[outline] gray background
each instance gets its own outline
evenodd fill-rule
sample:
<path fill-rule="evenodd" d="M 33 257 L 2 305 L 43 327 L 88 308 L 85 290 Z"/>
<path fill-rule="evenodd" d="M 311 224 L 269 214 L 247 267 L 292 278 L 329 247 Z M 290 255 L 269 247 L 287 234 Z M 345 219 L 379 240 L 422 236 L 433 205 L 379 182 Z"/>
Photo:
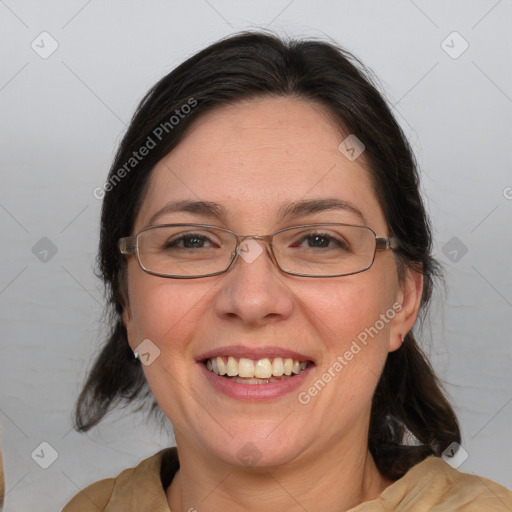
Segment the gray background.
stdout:
<path fill-rule="evenodd" d="M 352 51 L 374 70 L 413 146 L 422 169 L 422 185 L 435 228 L 435 252 L 446 268 L 447 292 L 438 294 L 422 339 L 455 404 L 463 429 L 463 445 L 469 456 L 460 469 L 486 476 L 512 488 L 512 453 L 510 431 L 512 416 L 512 356 L 510 339 L 512 297 L 511 242 L 512 184 L 510 145 L 512 102 L 512 40 L 510 35 L 512 4 L 511 0 L 451 1 L 276 1 L 240 2 L 224 0 L 160 1 L 42 1 L 0 0 L 1 46 L 0 95 L 1 122 L 1 162 L 0 218 L 2 233 L 0 296 L 1 310 L 0 409 L 7 487 L 6 511 L 56 511 L 82 487 L 100 478 L 114 475 L 173 442 L 172 430 L 167 433 L 127 410 L 119 411 L 86 436 L 71 431 L 71 411 L 90 361 L 101 340 L 102 289 L 93 272 L 100 206 L 92 191 L 103 184 L 116 147 L 137 103 L 150 86 L 184 59 L 220 37 L 242 29 L 266 27 L 287 35 L 330 37 Z M 52 450 L 39 444 L 48 441 L 58 457 L 47 470 L 38 465 L 51 462 Z M 42 31 L 47 31 L 58 44 L 57 51 L 43 59 L 53 43 Z"/>

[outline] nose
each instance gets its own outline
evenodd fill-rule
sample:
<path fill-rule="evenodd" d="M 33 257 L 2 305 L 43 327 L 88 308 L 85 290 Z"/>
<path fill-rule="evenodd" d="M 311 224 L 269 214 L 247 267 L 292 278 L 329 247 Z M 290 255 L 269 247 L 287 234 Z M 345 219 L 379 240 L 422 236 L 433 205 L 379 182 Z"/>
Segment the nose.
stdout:
<path fill-rule="evenodd" d="M 236 260 L 223 279 L 220 290 L 215 299 L 215 308 L 216 314 L 226 318 L 238 319 L 241 323 L 254 326 L 260 326 L 289 317 L 293 309 L 293 293 L 285 283 L 286 277 L 279 270 L 272 260 L 268 248 L 263 241 L 248 237 L 240 244 Z"/>

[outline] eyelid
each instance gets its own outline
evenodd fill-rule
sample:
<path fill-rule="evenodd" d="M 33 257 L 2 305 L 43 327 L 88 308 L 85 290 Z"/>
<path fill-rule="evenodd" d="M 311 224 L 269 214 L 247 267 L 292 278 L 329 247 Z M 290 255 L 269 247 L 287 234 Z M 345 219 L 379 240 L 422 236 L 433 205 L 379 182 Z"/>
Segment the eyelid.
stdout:
<path fill-rule="evenodd" d="M 358 223 L 342 222 L 312 222 L 301 224 L 294 224 L 271 231 L 273 232 L 267 235 L 247 234 L 238 234 L 233 230 L 223 226 L 209 224 L 195 223 L 177 222 L 175 223 L 166 223 L 147 226 L 139 230 L 137 236 L 141 234 L 142 232 L 157 228 L 162 228 L 168 226 L 182 226 L 185 228 L 184 232 L 187 232 L 186 228 L 189 227 L 191 232 L 203 229 L 209 230 L 214 229 L 218 229 L 225 232 L 229 232 L 238 237 L 265 236 L 273 236 L 281 232 L 296 229 L 311 230 L 320 229 L 329 231 L 329 227 L 332 226 L 342 225 L 356 227 L 361 227 L 369 230 L 378 238 L 375 231 L 370 227 L 366 225 Z M 323 226 L 320 228 L 317 226 Z"/>

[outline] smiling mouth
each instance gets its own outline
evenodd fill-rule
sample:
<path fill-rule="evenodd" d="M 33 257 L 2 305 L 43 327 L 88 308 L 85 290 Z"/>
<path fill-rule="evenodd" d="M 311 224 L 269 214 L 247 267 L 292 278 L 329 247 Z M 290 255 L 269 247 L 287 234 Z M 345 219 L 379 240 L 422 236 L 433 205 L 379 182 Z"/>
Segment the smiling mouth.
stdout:
<path fill-rule="evenodd" d="M 256 360 L 241 357 L 237 358 L 232 356 L 220 357 L 205 359 L 203 363 L 210 372 L 236 382 L 247 384 L 265 384 L 277 382 L 292 378 L 306 370 L 307 367 L 313 364 L 311 361 L 301 361 L 297 359 L 276 357 L 272 358 L 264 358 Z"/>

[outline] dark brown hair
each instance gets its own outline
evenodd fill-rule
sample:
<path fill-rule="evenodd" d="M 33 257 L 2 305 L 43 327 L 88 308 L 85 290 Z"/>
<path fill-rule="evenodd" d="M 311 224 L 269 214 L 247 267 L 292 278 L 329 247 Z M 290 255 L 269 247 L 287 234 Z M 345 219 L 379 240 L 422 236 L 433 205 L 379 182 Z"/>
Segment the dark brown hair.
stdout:
<path fill-rule="evenodd" d="M 118 249 L 118 238 L 130 235 L 153 167 L 180 142 L 193 122 L 206 112 L 216 107 L 246 99 L 269 96 L 297 97 L 316 102 L 324 106 L 344 133 L 356 135 L 365 145 L 365 161 L 391 234 L 399 240 L 399 248 L 394 251 L 400 278 L 407 268 L 422 272 L 424 277 L 422 308 L 424 312 L 431 296 L 434 278 L 439 275 L 439 266 L 431 255 L 431 230 L 419 189 L 419 178 L 413 154 L 405 137 L 369 73 L 359 61 L 335 44 L 314 40 L 283 40 L 274 35 L 261 32 L 244 32 L 219 41 L 191 57 L 158 82 L 141 101 L 117 152 L 104 190 L 98 263 L 100 275 L 105 285 L 109 306 L 111 331 L 89 374 L 76 406 L 75 423 L 77 430 L 86 431 L 95 425 L 115 406 L 140 400 L 142 404 L 151 402 L 152 411 L 158 409 L 148 387 L 139 361 L 135 360 L 127 340 L 127 334 L 121 318 L 125 297 L 125 261 Z M 373 399 L 369 435 L 369 447 L 382 474 L 394 480 L 430 454 L 439 456 L 452 441 L 461 442 L 458 422 L 427 359 L 415 341 L 413 334 L 409 333 L 400 349 L 389 354 Z M 156 145 L 139 161 L 130 161 L 134 152 L 149 144 L 149 137 Z M 415 443 L 405 442 L 412 434 Z"/>

